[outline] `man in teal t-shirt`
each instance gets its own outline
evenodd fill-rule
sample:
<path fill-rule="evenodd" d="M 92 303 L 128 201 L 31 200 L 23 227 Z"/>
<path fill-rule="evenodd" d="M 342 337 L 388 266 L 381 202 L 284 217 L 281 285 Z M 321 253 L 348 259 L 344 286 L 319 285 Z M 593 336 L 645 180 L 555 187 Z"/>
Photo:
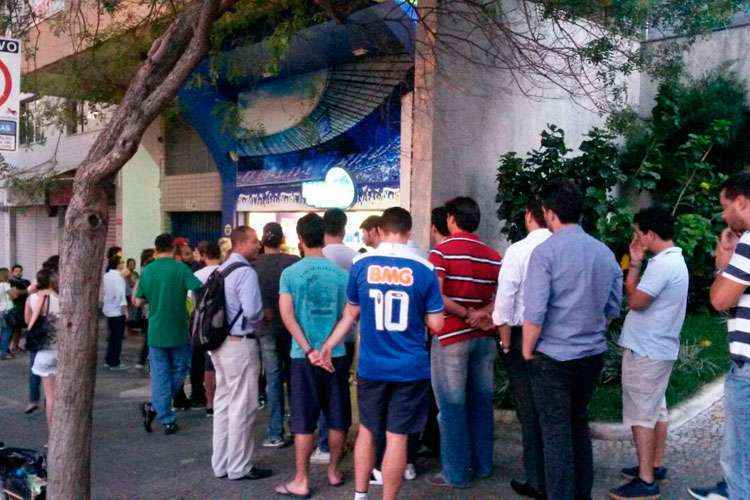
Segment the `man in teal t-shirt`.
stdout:
<path fill-rule="evenodd" d="M 192 352 L 189 342 L 189 330 L 187 306 L 187 291 L 198 289 L 203 285 L 194 275 L 188 266 L 172 258 L 174 246 L 171 234 L 162 234 L 155 239 L 156 259 L 144 268 L 133 301 L 135 305 L 149 304 L 149 326 L 148 330 L 149 360 L 151 375 L 151 403 L 145 403 L 143 409 L 144 425 L 147 432 L 151 432 L 151 423 L 155 416 L 163 426 L 166 434 L 174 434 L 177 430 L 175 414 L 172 408 L 172 399 L 181 388 L 184 379 L 189 370 Z"/>
<path fill-rule="evenodd" d="M 280 277 L 279 308 L 283 323 L 292 336 L 291 361 L 291 433 L 295 435 L 295 447 L 309 460 L 315 441 L 314 433 L 321 410 L 326 416 L 329 426 L 330 461 L 327 474 L 329 483 L 335 486 L 342 484 L 343 478 L 339 465 L 346 433 L 351 423 L 351 409 L 347 360 L 344 345 L 337 346 L 332 352 L 333 374 L 312 364 L 319 358 L 318 350 L 327 339 L 341 315 L 345 305 L 348 274 L 323 255 L 325 226 L 322 218 L 311 212 L 297 222 L 297 231 L 305 256 L 302 260 L 284 270 Z M 282 494 L 306 495 L 310 493 L 308 466 L 298 471 L 293 481 L 277 486 L 276 492 Z"/>

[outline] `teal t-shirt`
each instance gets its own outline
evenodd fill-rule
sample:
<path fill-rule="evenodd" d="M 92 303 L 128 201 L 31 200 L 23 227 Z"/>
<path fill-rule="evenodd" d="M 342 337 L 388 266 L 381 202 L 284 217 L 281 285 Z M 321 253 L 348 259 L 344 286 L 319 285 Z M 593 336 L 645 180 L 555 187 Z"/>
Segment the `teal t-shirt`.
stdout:
<path fill-rule="evenodd" d="M 323 257 L 306 257 L 282 271 L 278 293 L 291 295 L 297 320 L 311 346 L 315 349 L 319 349 L 331 333 L 342 314 L 345 305 L 348 274 L 331 261 Z M 292 337 L 291 357 L 296 359 L 305 358 L 305 353 L 296 341 Z M 344 356 L 346 351 L 342 343 L 332 350 L 332 357 Z"/>

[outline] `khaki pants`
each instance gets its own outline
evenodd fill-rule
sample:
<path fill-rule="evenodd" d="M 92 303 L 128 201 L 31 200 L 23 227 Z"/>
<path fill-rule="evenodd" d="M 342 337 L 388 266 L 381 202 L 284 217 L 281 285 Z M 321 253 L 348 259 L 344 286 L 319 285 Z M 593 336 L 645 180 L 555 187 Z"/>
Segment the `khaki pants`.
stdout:
<path fill-rule="evenodd" d="M 254 339 L 234 337 L 228 337 L 222 346 L 211 354 L 216 374 L 216 388 L 214 400 L 212 468 L 216 477 L 227 475 L 229 479 L 238 479 L 246 475 L 252 468 L 252 460 L 255 443 L 253 432 L 257 409 L 259 372 L 260 368 L 258 340 Z"/>

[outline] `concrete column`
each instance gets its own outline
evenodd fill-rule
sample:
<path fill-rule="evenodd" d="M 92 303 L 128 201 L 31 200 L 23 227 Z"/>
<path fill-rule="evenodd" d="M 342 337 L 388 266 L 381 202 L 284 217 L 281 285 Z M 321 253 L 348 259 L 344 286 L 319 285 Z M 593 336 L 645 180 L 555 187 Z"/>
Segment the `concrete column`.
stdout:
<path fill-rule="evenodd" d="M 410 207 L 413 219 L 413 240 L 423 248 L 429 247 L 430 222 L 434 165 L 436 79 L 437 71 L 437 58 L 434 33 L 436 33 L 438 22 L 436 11 L 437 0 L 423 0 L 419 2 L 418 10 L 420 21 L 417 27 L 415 51 L 415 76 L 412 111 L 412 150 L 410 180 Z"/>

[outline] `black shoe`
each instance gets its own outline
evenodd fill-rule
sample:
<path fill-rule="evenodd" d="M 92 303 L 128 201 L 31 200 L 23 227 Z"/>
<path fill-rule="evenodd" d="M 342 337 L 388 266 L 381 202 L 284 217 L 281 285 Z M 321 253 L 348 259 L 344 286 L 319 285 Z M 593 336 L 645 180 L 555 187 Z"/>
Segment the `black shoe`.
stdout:
<path fill-rule="evenodd" d="M 633 466 L 635 467 L 624 468 L 621 470 L 621 474 L 625 479 L 630 480 L 639 477 L 639 466 Z M 663 481 L 667 479 L 668 469 L 664 467 L 655 467 L 653 472 L 655 481 Z"/>
<path fill-rule="evenodd" d="M 650 484 L 646 483 L 639 478 L 635 478 L 623 486 L 610 490 L 609 495 L 609 499 L 620 500 L 629 500 L 633 499 L 644 500 L 656 500 L 660 498 L 660 491 L 658 483 L 654 482 Z"/>
<path fill-rule="evenodd" d="M 156 413 L 153 409 L 153 405 L 149 402 L 143 403 L 141 410 L 145 432 L 152 433 L 152 424 L 156 416 Z"/>
<path fill-rule="evenodd" d="M 520 496 L 538 499 L 545 499 L 546 495 L 532 487 L 528 482 L 522 483 L 512 479 L 510 485 L 514 492 Z"/>
<path fill-rule="evenodd" d="M 254 467 L 244 476 L 233 480 L 258 480 L 267 478 L 273 476 L 273 471 L 269 469 L 263 469 L 256 467 Z"/>
<path fill-rule="evenodd" d="M 167 435 L 171 435 L 177 433 L 179 429 L 179 426 L 175 423 L 172 423 L 164 425 L 164 434 Z"/>

